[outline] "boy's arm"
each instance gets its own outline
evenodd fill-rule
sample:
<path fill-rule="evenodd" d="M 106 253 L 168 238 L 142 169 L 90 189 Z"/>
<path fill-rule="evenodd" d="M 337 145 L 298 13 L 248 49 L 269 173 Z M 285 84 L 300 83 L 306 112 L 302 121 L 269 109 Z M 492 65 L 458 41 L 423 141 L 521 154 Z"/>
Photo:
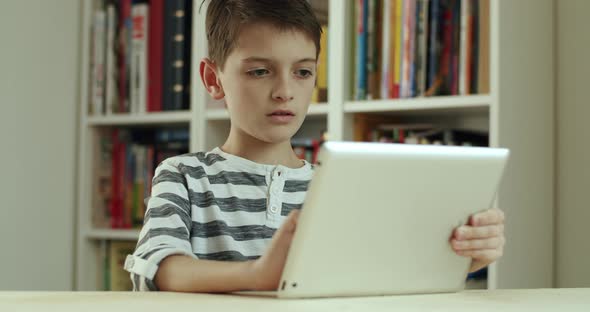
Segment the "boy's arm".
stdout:
<path fill-rule="evenodd" d="M 251 273 L 252 261 L 242 262 L 229 262 L 205 260 L 198 260 L 188 256 L 182 255 L 173 255 L 164 259 L 160 264 L 157 272 L 154 281 L 159 290 L 164 291 L 191 292 L 228 292 L 251 289 L 253 285 L 251 281 Z"/>
<path fill-rule="evenodd" d="M 166 291 L 189 292 L 229 292 L 243 290 L 276 290 L 278 286 L 287 255 L 296 226 L 299 211 L 293 210 L 281 227 L 275 234 L 267 251 L 263 256 L 256 260 L 243 262 L 231 262 L 200 260 L 184 255 L 172 255 L 162 260 L 156 273 L 154 281 L 159 290 Z"/>

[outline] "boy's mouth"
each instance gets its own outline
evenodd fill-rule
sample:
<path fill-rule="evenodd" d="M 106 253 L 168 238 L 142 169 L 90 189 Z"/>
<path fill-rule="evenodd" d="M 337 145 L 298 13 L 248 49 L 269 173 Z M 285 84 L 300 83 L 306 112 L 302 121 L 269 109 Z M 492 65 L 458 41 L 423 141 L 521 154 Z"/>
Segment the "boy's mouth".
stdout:
<path fill-rule="evenodd" d="M 270 116 L 295 116 L 295 115 L 292 111 L 286 110 L 276 110 L 271 113 L 267 115 Z"/>
<path fill-rule="evenodd" d="M 280 124 L 286 124 L 290 122 L 294 119 L 295 115 L 292 111 L 286 110 L 276 110 L 271 113 L 267 115 L 273 123 Z"/>

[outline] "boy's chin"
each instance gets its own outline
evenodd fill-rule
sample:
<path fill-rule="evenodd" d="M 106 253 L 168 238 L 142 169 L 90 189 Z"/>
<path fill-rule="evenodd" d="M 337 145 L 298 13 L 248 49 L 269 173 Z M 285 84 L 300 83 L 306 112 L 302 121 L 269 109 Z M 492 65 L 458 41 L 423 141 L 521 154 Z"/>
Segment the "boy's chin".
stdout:
<path fill-rule="evenodd" d="M 291 138 L 294 136 L 295 132 L 291 131 L 277 131 L 273 133 L 267 133 L 257 139 L 270 144 L 278 144 L 283 143 L 287 141 L 290 142 Z"/>

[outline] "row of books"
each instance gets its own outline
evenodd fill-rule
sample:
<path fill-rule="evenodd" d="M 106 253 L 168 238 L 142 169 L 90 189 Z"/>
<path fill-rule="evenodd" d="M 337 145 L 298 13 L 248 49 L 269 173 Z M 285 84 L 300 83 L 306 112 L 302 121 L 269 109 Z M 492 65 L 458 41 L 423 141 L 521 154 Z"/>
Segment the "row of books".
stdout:
<path fill-rule="evenodd" d="M 149 197 L 153 175 L 158 164 L 168 157 L 187 153 L 189 149 L 189 134 L 187 129 L 177 128 L 153 130 L 105 129 L 98 140 L 98 158 L 96 164 L 96 187 L 93 218 L 93 225 L 98 228 L 113 228 L 122 229 L 139 228 L 143 223 L 146 208 L 145 199 Z"/>
<path fill-rule="evenodd" d="M 360 115 L 356 115 L 354 121 L 355 125 L 354 140 L 368 142 L 415 144 L 462 146 L 489 147 L 489 135 L 486 131 L 482 131 L 470 129 L 457 129 L 452 127 L 437 125 L 426 123 L 400 123 L 387 117 Z"/>
<path fill-rule="evenodd" d="M 189 105 L 191 44 L 192 0 L 151 0 L 147 1 L 127 0 L 96 0 L 92 18 L 90 87 L 89 98 L 89 114 L 98 115 L 121 113 L 139 113 L 188 109 Z"/>
<path fill-rule="evenodd" d="M 394 143 L 437 145 L 464 146 L 477 146 L 488 147 L 488 134 L 480 131 L 459 129 L 437 127 L 429 124 L 382 124 L 375 129 L 371 130 L 366 139 L 371 142 Z"/>
<path fill-rule="evenodd" d="M 351 67 L 355 68 L 352 88 L 353 92 L 352 97 L 356 100 L 403 98 L 422 96 L 481 94 L 489 92 L 489 0 L 355 0 L 354 13 L 356 29 L 353 33 L 354 51 Z"/>
<path fill-rule="evenodd" d="M 296 139 L 292 139 L 291 145 L 292 145 L 294 151 L 298 158 L 305 160 L 312 164 L 317 164 L 317 157 L 322 141 L 320 140 L 308 138 L 298 138 Z"/>

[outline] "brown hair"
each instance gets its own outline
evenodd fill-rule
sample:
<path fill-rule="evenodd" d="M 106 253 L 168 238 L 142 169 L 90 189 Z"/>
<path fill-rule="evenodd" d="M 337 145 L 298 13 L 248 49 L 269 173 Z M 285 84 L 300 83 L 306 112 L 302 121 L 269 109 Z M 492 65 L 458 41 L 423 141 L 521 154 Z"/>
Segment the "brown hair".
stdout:
<path fill-rule="evenodd" d="M 288 30 L 302 31 L 313 41 L 316 47 L 316 58 L 319 54 L 320 48 L 321 27 L 309 3 L 305 0 L 209 0 L 206 16 L 206 27 L 209 57 L 222 69 L 228 56 L 235 47 L 238 37 L 240 28 L 249 23 L 258 22 L 270 23 L 281 31 Z"/>

